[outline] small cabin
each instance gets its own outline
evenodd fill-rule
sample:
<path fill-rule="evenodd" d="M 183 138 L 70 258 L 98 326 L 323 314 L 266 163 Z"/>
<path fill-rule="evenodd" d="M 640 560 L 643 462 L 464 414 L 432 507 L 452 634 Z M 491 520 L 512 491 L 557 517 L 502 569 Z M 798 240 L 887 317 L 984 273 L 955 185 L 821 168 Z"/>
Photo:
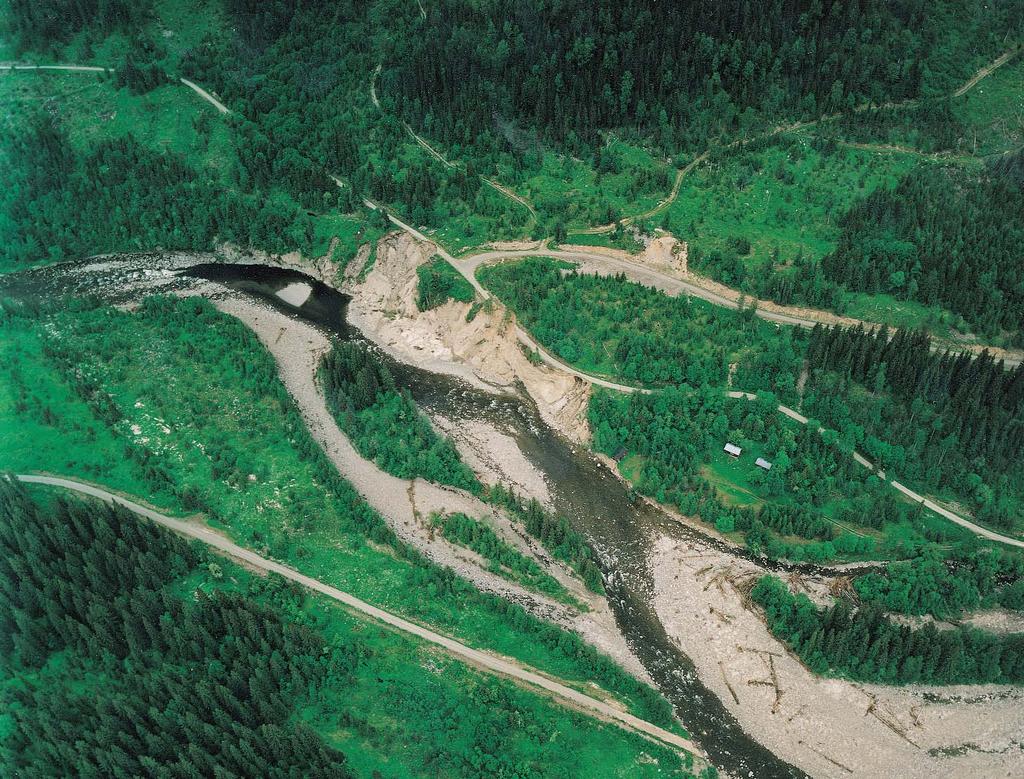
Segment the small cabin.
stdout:
<path fill-rule="evenodd" d="M 760 457 L 756 459 L 755 464 L 756 466 L 761 468 L 766 471 L 770 471 L 772 467 L 772 463 Z"/>
<path fill-rule="evenodd" d="M 724 451 L 732 457 L 737 458 L 741 455 L 742 449 L 734 444 L 730 442 L 725 444 Z"/>

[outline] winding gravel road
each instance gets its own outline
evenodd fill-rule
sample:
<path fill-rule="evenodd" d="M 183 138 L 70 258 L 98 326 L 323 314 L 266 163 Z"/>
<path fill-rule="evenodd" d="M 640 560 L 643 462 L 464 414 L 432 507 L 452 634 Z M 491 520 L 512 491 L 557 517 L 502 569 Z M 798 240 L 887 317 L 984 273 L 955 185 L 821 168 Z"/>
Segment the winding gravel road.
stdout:
<path fill-rule="evenodd" d="M 24 483 L 48 485 L 70 490 L 121 506 L 183 536 L 198 540 L 220 552 L 262 570 L 275 573 L 332 599 L 359 613 L 438 647 L 480 669 L 544 691 L 559 703 L 636 732 L 669 746 L 699 755 L 703 754 L 695 743 L 548 677 L 533 669 L 473 648 L 372 605 L 354 596 L 255 553 L 234 543 L 208 528 L 168 516 L 100 488 L 71 479 L 50 476 L 18 474 L 14 477 Z"/>

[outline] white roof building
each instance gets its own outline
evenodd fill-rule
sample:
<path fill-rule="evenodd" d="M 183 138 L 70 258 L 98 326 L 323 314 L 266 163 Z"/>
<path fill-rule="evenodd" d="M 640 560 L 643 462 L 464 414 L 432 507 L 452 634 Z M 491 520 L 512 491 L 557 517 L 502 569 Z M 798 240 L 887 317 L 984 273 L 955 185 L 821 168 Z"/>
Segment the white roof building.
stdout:
<path fill-rule="evenodd" d="M 772 468 L 772 463 L 760 457 L 755 460 L 755 465 L 767 471 Z"/>
<path fill-rule="evenodd" d="M 742 451 L 741 448 L 731 443 L 726 443 L 724 447 L 724 451 L 730 455 L 734 457 L 739 457 Z"/>

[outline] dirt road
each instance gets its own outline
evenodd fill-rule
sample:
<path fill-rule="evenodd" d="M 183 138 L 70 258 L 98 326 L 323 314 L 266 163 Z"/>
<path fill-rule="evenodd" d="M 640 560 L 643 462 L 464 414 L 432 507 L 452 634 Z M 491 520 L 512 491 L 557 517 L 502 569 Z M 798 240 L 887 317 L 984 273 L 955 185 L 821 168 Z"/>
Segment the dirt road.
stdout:
<path fill-rule="evenodd" d="M 523 685 L 543 690 L 559 703 L 636 732 L 669 746 L 699 755 L 703 754 L 695 743 L 606 703 L 586 695 L 535 670 L 473 648 L 374 606 L 354 596 L 237 545 L 208 528 L 171 517 L 97 487 L 70 479 L 56 477 L 18 474 L 14 477 L 23 482 L 60 487 L 116 504 L 184 536 L 195 539 L 231 557 L 262 570 L 275 573 L 341 603 L 350 609 L 436 646 L 482 670 L 513 680 Z"/>
<path fill-rule="evenodd" d="M 19 64 L 5 64 L 0 66 L 0 70 L 23 71 L 34 71 L 38 70 L 49 71 L 84 72 L 95 72 L 99 73 L 112 72 L 116 69 L 96 66 L 68 65 L 41 65 Z M 210 93 L 190 80 L 179 77 L 178 81 L 192 90 L 204 100 L 213 106 L 222 114 L 230 113 L 229 109 Z"/>

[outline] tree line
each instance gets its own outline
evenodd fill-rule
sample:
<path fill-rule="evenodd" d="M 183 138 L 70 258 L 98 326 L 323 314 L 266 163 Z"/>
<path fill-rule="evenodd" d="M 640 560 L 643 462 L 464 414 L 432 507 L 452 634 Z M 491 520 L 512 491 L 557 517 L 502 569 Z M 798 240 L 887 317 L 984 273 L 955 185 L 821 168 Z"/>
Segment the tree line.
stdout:
<path fill-rule="evenodd" d="M 275 611 L 238 594 L 197 592 L 195 603 L 188 603 L 168 585 L 208 560 L 202 552 L 121 508 L 61 500 L 46 505 L 32 498 L 23 487 L 0 483 L 0 589 L 0 654 L 23 673 L 21 684 L 11 688 L 10 727 L 2 754 L 15 775 L 42 776 L 94 773 L 120 777 L 217 775 L 226 776 L 351 776 L 345 759 L 296 716 L 299 703 L 342 669 L 323 664 L 324 641 L 312 631 L 286 623 Z M 64 669 L 57 674 L 35 673 L 54 660 Z"/>
<path fill-rule="evenodd" d="M 854 205 L 842 219 L 837 248 L 821 260 L 819 279 L 816 268 L 808 266 L 796 283 L 801 295 L 811 304 L 830 304 L 842 290 L 891 295 L 897 298 L 950 309 L 983 335 L 992 336 L 1008 330 L 1017 339 L 1024 319 L 1024 267 L 1020 247 L 1024 238 L 1024 150 L 1000 157 L 977 172 L 953 166 L 922 165 L 903 176 L 894 189 L 879 189 Z"/>
<path fill-rule="evenodd" d="M 576 156 L 592 156 L 604 130 L 623 129 L 667 147 L 695 146 L 749 124 L 751 116 L 811 116 L 843 110 L 865 101 L 902 100 L 920 93 L 927 50 L 927 4 L 920 3 L 760 2 L 737 0 L 721 3 L 697 2 L 669 5 L 638 2 L 568 2 L 552 5 L 503 1 L 484 9 L 463 0 L 447 0 L 429 7 L 425 21 L 409 18 L 410 35 L 386 59 L 381 81 L 401 115 L 416 126 L 428 126 L 446 144 L 472 145 L 480 135 L 499 136 L 504 132 L 498 117 L 537 134 L 539 143 L 554 142 Z M 516 138 L 505 129 L 509 144 Z"/>
<path fill-rule="evenodd" d="M 359 451 L 386 471 L 402 478 L 422 477 L 434 482 L 479 492 L 482 488 L 471 469 L 462 462 L 451 438 L 441 437 L 418 407 L 407 389 L 398 387 L 388 367 L 365 346 L 352 342 L 342 342 L 334 345 L 322 360 L 318 374 L 334 417 Z"/>
<path fill-rule="evenodd" d="M 256 190 L 226 187 L 210 173 L 196 171 L 183 156 L 173 152 L 158 153 L 138 143 L 132 136 L 104 141 L 87 153 L 74 150 L 64 129 L 42 111 L 34 113 L 5 135 L 9 175 L 0 202 L 0 263 L 9 268 L 46 259 L 53 262 L 116 251 L 149 251 L 157 248 L 211 250 L 218 241 L 229 240 L 281 253 L 299 247 L 309 252 L 313 241 L 313 223 L 309 214 L 297 205 Z"/>
<path fill-rule="evenodd" d="M 971 628 L 939 629 L 931 622 L 917 629 L 900 624 L 888 618 L 881 608 L 869 604 L 855 608 L 844 598 L 825 608 L 818 608 L 804 595 L 793 596 L 784 582 L 770 575 L 761 578 L 751 592 L 752 599 L 764 608 L 769 627 L 776 636 L 787 643 L 813 672 L 872 682 L 904 684 L 1024 683 L 1024 634 L 995 635 Z"/>
<path fill-rule="evenodd" d="M 804 410 L 826 421 L 863 448 L 882 468 L 896 468 L 902 476 L 930 489 L 955 491 L 970 500 L 983 520 L 1011 530 L 1017 523 L 1024 477 L 1020 459 L 1024 451 L 1024 366 L 1008 370 L 987 351 L 975 357 L 965 352 L 933 352 L 927 334 L 913 331 L 815 326 L 811 333 L 806 353 L 811 376 L 805 389 Z"/>

